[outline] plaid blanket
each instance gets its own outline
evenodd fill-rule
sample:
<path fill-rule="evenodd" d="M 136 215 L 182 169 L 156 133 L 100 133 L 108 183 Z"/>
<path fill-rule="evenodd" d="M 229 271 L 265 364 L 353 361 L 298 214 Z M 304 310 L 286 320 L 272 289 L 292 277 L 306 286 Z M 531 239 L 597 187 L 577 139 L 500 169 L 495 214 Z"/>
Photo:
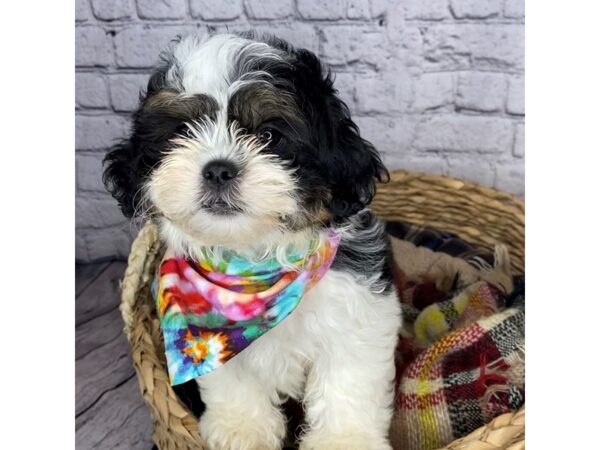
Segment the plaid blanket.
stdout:
<path fill-rule="evenodd" d="M 404 312 L 405 323 L 397 352 L 397 385 L 396 410 L 391 429 L 392 442 L 396 450 L 423 450 L 436 449 L 472 431 L 502 413 L 518 409 L 524 402 L 524 277 L 511 277 L 509 255 L 503 246 L 497 247 L 495 254 L 476 248 L 452 235 L 429 228 L 400 223 L 387 224 L 392 240 L 395 264 L 394 273 Z"/>

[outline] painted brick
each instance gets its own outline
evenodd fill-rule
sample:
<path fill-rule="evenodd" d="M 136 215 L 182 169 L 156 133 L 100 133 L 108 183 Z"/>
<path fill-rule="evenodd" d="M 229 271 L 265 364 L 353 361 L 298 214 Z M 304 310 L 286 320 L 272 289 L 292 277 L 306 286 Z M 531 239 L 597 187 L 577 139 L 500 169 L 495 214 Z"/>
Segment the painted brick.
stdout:
<path fill-rule="evenodd" d="M 113 61 L 112 40 L 105 30 L 100 27 L 90 26 L 76 27 L 76 66 L 109 66 Z"/>
<path fill-rule="evenodd" d="M 146 74 L 116 74 L 109 77 L 110 95 L 111 103 L 115 111 L 124 112 L 130 112 L 137 109 L 139 102 L 139 95 L 141 90 L 145 90 L 150 76 Z"/>
<path fill-rule="evenodd" d="M 357 110 L 359 113 L 378 112 L 382 113 L 389 112 L 405 112 L 410 104 L 412 92 L 412 81 L 407 71 L 399 68 L 394 74 L 388 72 L 384 75 L 380 74 L 376 76 L 357 76 L 355 86 Z"/>
<path fill-rule="evenodd" d="M 102 180 L 102 162 L 104 155 L 103 153 L 97 153 L 93 154 L 76 154 L 76 174 L 77 186 L 79 190 L 86 191 L 106 192 Z"/>
<path fill-rule="evenodd" d="M 404 2 L 406 13 L 406 18 L 409 19 L 432 20 L 440 20 L 450 18 L 450 13 L 447 0 L 419 0 L 417 1 L 408 1 Z"/>
<path fill-rule="evenodd" d="M 489 186 L 494 184 L 495 176 L 495 171 L 492 163 L 481 158 L 463 158 L 449 158 L 448 163 L 448 171 L 454 177 L 467 180 Z"/>
<path fill-rule="evenodd" d="M 367 19 L 371 17 L 370 12 L 370 5 L 368 0 L 349 0 L 347 8 L 347 17 L 350 19 Z"/>
<path fill-rule="evenodd" d="M 343 101 L 353 110 L 356 101 L 355 88 L 356 81 L 353 73 L 343 73 L 336 73 L 334 76 L 334 88 L 338 90 L 338 94 L 339 98 Z"/>
<path fill-rule="evenodd" d="M 93 73 L 76 73 L 76 103 L 79 108 L 106 108 L 110 106 L 108 95 L 108 90 L 106 82 L 104 78 L 101 74 Z"/>
<path fill-rule="evenodd" d="M 406 115 L 394 117 L 390 117 L 383 115 L 378 115 L 374 116 L 358 116 L 352 117 L 359 127 L 361 136 L 371 142 L 388 160 L 398 158 L 401 160 L 411 147 L 414 136 L 416 121 L 414 117 Z"/>
<path fill-rule="evenodd" d="M 388 49 L 385 35 L 382 30 L 366 26 L 353 26 L 346 25 L 342 26 L 326 26 L 321 29 L 323 40 L 322 45 L 324 58 L 327 63 L 336 65 L 352 63 L 359 61 L 375 65 L 380 65 L 387 59 Z"/>
<path fill-rule="evenodd" d="M 510 153 L 513 142 L 513 128 L 510 120 L 494 117 L 465 116 L 447 114 L 443 115 L 426 116 L 421 119 L 417 127 L 415 145 L 417 149 L 425 151 L 454 152 Z"/>
<path fill-rule="evenodd" d="M 524 29 L 522 25 L 504 24 L 464 24 L 460 26 L 455 25 L 435 24 L 423 29 L 423 68 L 429 71 L 484 69 L 504 70 L 509 69 L 523 70 L 524 61 Z"/>
<path fill-rule="evenodd" d="M 289 42 L 294 43 L 295 48 L 304 48 L 316 53 L 319 51 L 319 38 L 317 31 L 313 25 L 305 23 L 297 23 L 292 27 L 287 24 L 265 25 L 258 25 L 253 28 L 260 32 L 266 32 L 271 33 Z"/>
<path fill-rule="evenodd" d="M 77 196 L 76 201 L 76 227 L 81 228 L 100 228 L 122 224 L 128 221 L 122 214 L 116 201 L 108 195 L 97 196 L 99 197 L 85 196 Z"/>
<path fill-rule="evenodd" d="M 523 196 L 525 192 L 525 177 L 524 168 L 522 160 L 516 160 L 515 162 L 507 164 L 499 165 L 496 168 L 496 174 L 494 186 L 499 189 L 514 193 L 519 196 Z"/>
<path fill-rule="evenodd" d="M 137 9 L 139 17 L 143 19 L 181 19 L 186 17 L 187 11 L 187 7 L 186 0 L 137 0 Z"/>
<path fill-rule="evenodd" d="M 447 160 L 439 155 L 422 155 L 405 154 L 396 152 L 396 153 L 385 155 L 384 162 L 389 170 L 397 169 L 401 169 L 424 173 L 439 175 L 446 174 L 448 170 L 447 165 Z"/>
<path fill-rule="evenodd" d="M 370 9 L 372 17 L 380 17 L 382 18 L 388 15 L 391 10 L 398 9 L 402 9 L 402 5 L 397 2 L 392 2 L 388 0 L 370 0 Z"/>
<path fill-rule="evenodd" d="M 450 0 L 450 9 L 454 17 L 458 19 L 486 19 L 500 16 L 502 14 L 503 4 L 503 0 Z"/>
<path fill-rule="evenodd" d="M 340 19 L 345 17 L 347 5 L 346 4 L 346 0 L 323 0 L 318 2 L 313 0 L 297 0 L 297 8 L 299 13 L 302 18 L 309 19 L 321 20 L 325 19 L 332 20 Z"/>
<path fill-rule="evenodd" d="M 507 113 L 515 115 L 525 115 L 525 92 L 524 77 L 520 76 L 515 76 L 510 79 L 508 91 L 508 97 L 506 107 Z"/>
<path fill-rule="evenodd" d="M 388 46 L 393 63 L 389 65 L 393 69 L 394 65 L 401 64 L 405 65 L 416 77 L 423 72 L 422 66 L 423 62 L 423 38 L 419 27 L 411 25 L 407 26 L 390 26 L 386 29 L 386 34 L 389 40 Z"/>
<path fill-rule="evenodd" d="M 144 26 L 134 26 L 118 31 L 115 37 L 116 61 L 118 67 L 125 68 L 147 68 L 155 66 L 159 60 L 159 53 L 166 48 L 169 43 L 179 34 L 186 34 L 194 29 L 190 27 L 182 27 L 178 26 L 172 27 L 149 28 Z"/>
<path fill-rule="evenodd" d="M 278 19 L 288 17 L 294 14 L 294 0 L 247 0 L 245 4 L 247 14 L 250 18 L 257 19 Z"/>
<path fill-rule="evenodd" d="M 195 18 L 200 18 L 206 20 L 230 20 L 238 18 L 243 13 L 243 7 L 242 0 L 223 0 L 219 1 L 211 0 L 190 0 L 191 15 Z"/>
<path fill-rule="evenodd" d="M 87 21 L 90 17 L 89 4 L 87 0 L 76 0 L 76 2 L 75 17 L 77 22 L 82 22 Z"/>
<path fill-rule="evenodd" d="M 505 75 L 496 73 L 471 72 L 459 75 L 457 84 L 456 105 L 459 109 L 487 112 L 497 112 L 503 110 L 507 93 L 507 81 Z"/>
<path fill-rule="evenodd" d="M 132 17 L 134 13 L 134 9 L 133 0 L 91 0 L 92 9 L 95 17 L 99 19 L 109 21 L 121 19 L 126 19 Z"/>
<path fill-rule="evenodd" d="M 505 0 L 504 12 L 504 16 L 508 18 L 519 19 L 524 18 L 525 14 L 525 0 Z"/>
<path fill-rule="evenodd" d="M 452 73 L 427 73 L 420 76 L 415 82 L 414 89 L 415 89 L 413 107 L 414 110 L 419 112 L 441 108 L 448 107 L 453 104 L 454 96 L 454 77 Z"/>
<path fill-rule="evenodd" d="M 80 150 L 96 150 L 110 148 L 117 140 L 126 136 L 129 131 L 129 121 L 119 116 L 110 115 L 92 116 L 76 115 L 76 148 Z"/>
<path fill-rule="evenodd" d="M 515 128 L 515 138 L 513 150 L 513 156 L 520 158 L 524 157 L 525 147 L 525 124 L 517 124 Z"/>

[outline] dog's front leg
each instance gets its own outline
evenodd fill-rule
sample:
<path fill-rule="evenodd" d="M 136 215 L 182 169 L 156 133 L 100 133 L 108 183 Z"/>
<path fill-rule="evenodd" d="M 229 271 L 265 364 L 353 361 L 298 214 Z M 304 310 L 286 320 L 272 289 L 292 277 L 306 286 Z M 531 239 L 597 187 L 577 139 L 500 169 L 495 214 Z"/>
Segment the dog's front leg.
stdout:
<path fill-rule="evenodd" d="M 244 355 L 239 355 L 218 369 L 197 379 L 206 409 L 200 420 L 199 428 L 204 444 L 211 450 L 280 450 L 285 434 L 285 418 L 277 405 L 278 397 L 275 387 L 259 380 L 244 365 Z"/>
<path fill-rule="evenodd" d="M 374 311 L 362 311 L 355 309 L 353 313 L 363 316 L 357 321 L 350 317 L 342 317 L 324 336 L 322 351 L 315 359 L 308 375 L 305 396 L 307 431 L 301 442 L 300 450 L 391 450 L 388 435 L 393 409 L 393 382 L 395 374 L 394 353 L 400 321 L 395 294 L 383 301 L 381 297 L 374 302 L 384 305 L 377 314 L 371 315 Z M 367 299 L 372 304 L 374 299 Z"/>

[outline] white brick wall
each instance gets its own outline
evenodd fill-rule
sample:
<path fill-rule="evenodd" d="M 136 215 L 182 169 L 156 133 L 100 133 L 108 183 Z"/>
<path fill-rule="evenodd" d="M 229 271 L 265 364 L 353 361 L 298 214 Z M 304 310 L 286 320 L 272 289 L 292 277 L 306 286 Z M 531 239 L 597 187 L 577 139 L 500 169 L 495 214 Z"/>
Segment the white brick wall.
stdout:
<path fill-rule="evenodd" d="M 218 30 L 242 30 L 250 28 L 273 32 L 297 45 L 316 51 L 337 74 L 336 86 L 354 114 L 364 136 L 376 145 L 390 169 L 403 168 L 462 177 L 523 195 L 524 186 L 524 0 L 125 0 L 76 0 L 76 80 L 77 260 L 84 261 L 127 256 L 133 228 L 120 215 L 115 204 L 104 191 L 101 181 L 101 160 L 107 148 L 127 132 L 130 113 L 136 108 L 139 89 L 143 88 L 160 49 L 177 34 L 214 27 Z"/>

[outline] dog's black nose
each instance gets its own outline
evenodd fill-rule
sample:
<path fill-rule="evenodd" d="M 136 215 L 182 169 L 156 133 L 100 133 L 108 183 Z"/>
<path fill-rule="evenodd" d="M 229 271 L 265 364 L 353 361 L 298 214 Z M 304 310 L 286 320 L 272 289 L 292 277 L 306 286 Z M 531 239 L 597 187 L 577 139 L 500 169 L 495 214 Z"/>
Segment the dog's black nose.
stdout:
<path fill-rule="evenodd" d="M 207 164 L 202 171 L 202 175 L 207 184 L 217 187 L 218 186 L 223 186 L 229 183 L 238 175 L 239 171 L 235 164 L 226 160 L 215 160 Z"/>

